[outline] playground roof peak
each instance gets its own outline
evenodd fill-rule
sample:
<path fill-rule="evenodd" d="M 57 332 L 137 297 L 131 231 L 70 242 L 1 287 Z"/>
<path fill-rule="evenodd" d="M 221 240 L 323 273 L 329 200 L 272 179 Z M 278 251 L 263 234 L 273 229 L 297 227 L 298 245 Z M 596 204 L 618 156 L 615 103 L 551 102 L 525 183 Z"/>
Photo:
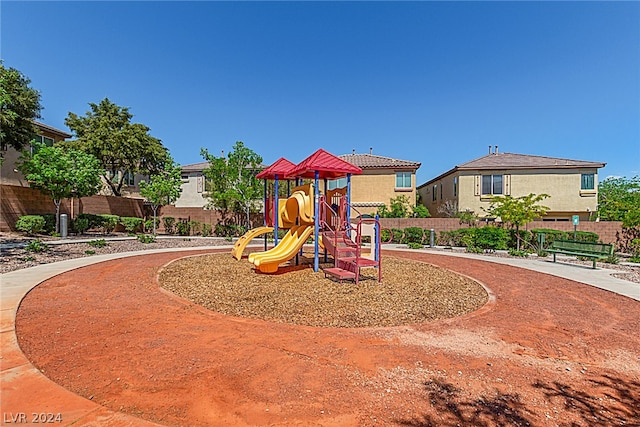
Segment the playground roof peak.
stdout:
<path fill-rule="evenodd" d="M 287 176 L 291 178 L 295 177 L 304 178 L 314 178 L 317 171 L 320 179 L 336 179 L 351 174 L 362 174 L 362 169 L 322 149 L 318 150 L 298 164 Z"/>
<path fill-rule="evenodd" d="M 256 178 L 261 179 L 275 179 L 277 174 L 279 179 L 283 179 L 297 166 L 292 162 L 283 157 L 281 157 L 268 167 L 261 171 L 260 173 L 256 175 Z"/>

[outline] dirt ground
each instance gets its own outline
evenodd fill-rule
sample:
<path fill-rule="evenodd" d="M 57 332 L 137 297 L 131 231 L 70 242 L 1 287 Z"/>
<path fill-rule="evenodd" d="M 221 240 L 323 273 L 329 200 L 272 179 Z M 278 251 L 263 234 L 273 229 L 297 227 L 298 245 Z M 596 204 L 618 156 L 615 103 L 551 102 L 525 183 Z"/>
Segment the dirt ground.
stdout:
<path fill-rule="evenodd" d="M 354 328 L 328 328 L 297 325 L 231 316 L 211 311 L 176 296 L 158 287 L 158 276 L 163 266 L 187 252 L 147 255 L 101 263 L 56 276 L 30 291 L 18 311 L 16 325 L 19 344 L 29 359 L 49 378 L 74 392 L 112 409 L 170 426 L 265 426 L 459 426 L 527 425 L 536 426 L 640 426 L 640 302 L 558 277 L 483 261 L 414 252 L 383 252 L 383 256 L 401 257 L 431 264 L 476 279 L 491 291 L 492 298 L 480 310 L 454 318 L 402 326 Z M 426 297 L 424 305 L 435 304 Z"/>

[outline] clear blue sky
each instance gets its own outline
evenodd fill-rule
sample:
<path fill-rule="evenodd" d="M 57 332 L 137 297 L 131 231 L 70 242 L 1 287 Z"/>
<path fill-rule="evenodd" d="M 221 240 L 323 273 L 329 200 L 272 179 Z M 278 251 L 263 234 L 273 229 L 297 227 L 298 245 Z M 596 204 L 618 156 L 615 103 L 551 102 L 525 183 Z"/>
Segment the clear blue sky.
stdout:
<path fill-rule="evenodd" d="M 236 141 L 243 141 L 269 164 L 283 156 L 296 163 L 321 147 L 337 155 L 368 152 L 422 163 L 417 179 L 418 185 L 459 164 L 487 154 L 489 145 L 499 145 L 499 151 L 606 162 L 600 177 L 640 175 L 640 2 L 163 2 L 21 2 L 3 0 L 1 4 L 1 56 L 5 66 L 21 70 L 42 94 L 43 122 L 62 129 L 69 111 L 84 116 L 91 102 L 97 103 L 105 97 L 119 105 L 129 107 L 135 121 L 148 125 L 180 164 L 202 162 L 201 146 L 216 154 L 229 151 Z"/>

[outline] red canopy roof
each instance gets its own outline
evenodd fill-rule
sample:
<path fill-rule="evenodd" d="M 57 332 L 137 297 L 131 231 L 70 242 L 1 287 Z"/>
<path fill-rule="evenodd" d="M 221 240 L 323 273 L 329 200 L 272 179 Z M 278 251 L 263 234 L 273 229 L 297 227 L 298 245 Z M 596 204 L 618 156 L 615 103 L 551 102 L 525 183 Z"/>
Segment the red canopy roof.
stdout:
<path fill-rule="evenodd" d="M 358 167 L 322 149 L 321 148 L 301 162 L 292 170 L 288 173 L 287 177 L 292 178 L 296 177 L 305 178 L 314 178 L 317 171 L 320 179 L 335 179 L 346 176 L 348 174 L 362 174 L 362 170 Z"/>
<path fill-rule="evenodd" d="M 255 176 L 259 179 L 275 179 L 276 175 L 281 179 L 291 172 L 296 166 L 295 164 L 283 157 L 282 157 L 268 167 L 263 170 Z"/>

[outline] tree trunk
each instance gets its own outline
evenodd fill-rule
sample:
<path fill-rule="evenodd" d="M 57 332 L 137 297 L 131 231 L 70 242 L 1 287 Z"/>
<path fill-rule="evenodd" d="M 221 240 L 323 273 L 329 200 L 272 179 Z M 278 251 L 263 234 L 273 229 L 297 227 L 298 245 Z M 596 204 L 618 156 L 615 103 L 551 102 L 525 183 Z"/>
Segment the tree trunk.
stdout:
<path fill-rule="evenodd" d="M 60 211 L 61 199 L 53 199 L 54 203 L 56 207 L 56 212 L 55 219 L 56 217 L 55 231 L 56 233 L 60 233 Z"/>
<path fill-rule="evenodd" d="M 153 234 L 155 237 L 156 233 L 156 224 L 157 210 L 159 206 L 154 204 L 152 205 L 153 213 Z"/>

